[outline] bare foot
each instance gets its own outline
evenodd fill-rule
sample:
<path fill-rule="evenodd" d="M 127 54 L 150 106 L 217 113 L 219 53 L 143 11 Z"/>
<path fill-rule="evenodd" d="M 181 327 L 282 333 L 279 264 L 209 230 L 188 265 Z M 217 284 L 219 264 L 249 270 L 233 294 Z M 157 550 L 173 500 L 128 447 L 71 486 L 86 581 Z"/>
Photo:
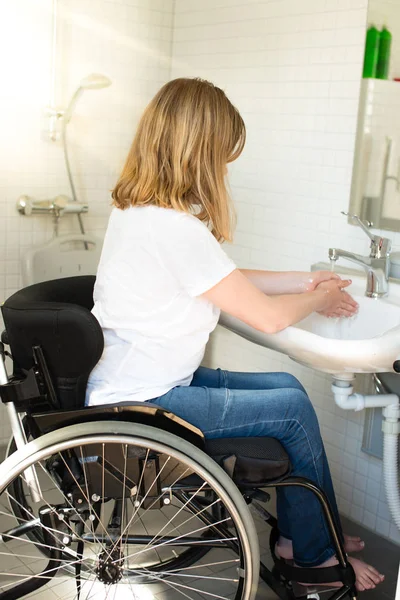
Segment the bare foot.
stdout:
<path fill-rule="evenodd" d="M 356 587 L 358 591 L 363 591 L 373 589 L 384 580 L 384 575 L 380 574 L 375 568 L 361 560 L 353 557 L 348 557 L 348 560 L 353 567 L 356 577 Z M 281 536 L 276 546 L 276 552 L 278 556 L 289 561 L 293 559 L 293 549 L 291 541 Z M 346 542 L 346 548 L 350 541 L 353 546 L 360 550 L 360 543 L 364 548 L 364 545 L 359 538 L 352 538 L 349 536 L 345 536 Z M 332 556 L 332 558 L 315 568 L 327 567 L 336 565 L 338 562 L 336 558 Z M 338 582 L 327 584 L 323 584 L 341 588 L 342 583 Z"/>
<path fill-rule="evenodd" d="M 362 591 L 370 589 L 374 589 L 379 583 L 383 582 L 385 576 L 381 574 L 373 567 L 365 562 L 353 557 L 349 557 L 348 559 L 354 570 L 356 575 L 356 587 L 358 591 Z"/>
<path fill-rule="evenodd" d="M 275 548 L 276 555 L 281 558 L 287 560 L 293 560 L 294 556 L 293 551 L 293 546 L 292 541 L 288 539 L 281 535 L 279 538 Z"/>
<path fill-rule="evenodd" d="M 384 575 L 380 574 L 375 568 L 360 560 L 349 556 L 348 560 L 353 567 L 356 577 L 356 588 L 359 592 L 373 589 L 384 580 Z M 332 558 L 315 568 L 329 567 L 338 564 L 337 558 L 333 557 Z M 344 584 L 340 582 L 331 582 L 333 583 L 321 584 L 311 584 L 314 585 L 320 585 L 336 587 L 340 587 Z M 299 584 L 302 585 L 310 586 L 310 584 Z"/>
<path fill-rule="evenodd" d="M 280 535 L 276 548 L 278 555 L 282 558 L 288 560 L 293 560 L 293 548 L 292 541 Z M 351 553 L 360 552 L 365 548 L 365 543 L 358 537 L 351 536 L 344 534 L 344 546 L 346 553 Z"/>
<path fill-rule="evenodd" d="M 360 537 L 351 536 L 344 534 L 344 541 L 345 541 L 344 545 L 346 553 L 351 553 L 360 552 L 364 549 L 365 545 L 365 544 L 361 539 Z"/>

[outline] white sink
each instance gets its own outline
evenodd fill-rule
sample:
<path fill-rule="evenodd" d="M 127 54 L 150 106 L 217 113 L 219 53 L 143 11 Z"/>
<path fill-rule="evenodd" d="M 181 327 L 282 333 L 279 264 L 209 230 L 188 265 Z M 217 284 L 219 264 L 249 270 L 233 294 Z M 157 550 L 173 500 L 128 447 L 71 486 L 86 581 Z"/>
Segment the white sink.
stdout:
<path fill-rule="evenodd" d="M 339 379 L 350 379 L 353 373 L 384 372 L 393 371 L 393 362 L 400 359 L 400 284 L 390 281 L 388 298 L 374 299 L 365 297 L 366 280 L 362 275 L 352 276 L 353 284 L 347 289 L 360 305 L 358 314 L 350 318 L 333 319 L 324 317 L 315 313 L 296 325 L 276 334 L 264 334 L 225 313 L 221 314 L 220 325 L 259 345 L 284 353 L 298 362 L 320 371 L 333 374 Z"/>
<path fill-rule="evenodd" d="M 400 325 L 400 302 L 393 303 L 393 298 L 390 302 L 384 299 L 380 300 L 373 299 L 363 296 L 359 296 L 354 293 L 352 295 L 359 305 L 359 311 L 355 316 L 348 318 L 327 318 L 315 313 L 297 324 L 295 327 L 315 334 L 325 338 L 341 340 L 364 340 L 378 337 Z"/>

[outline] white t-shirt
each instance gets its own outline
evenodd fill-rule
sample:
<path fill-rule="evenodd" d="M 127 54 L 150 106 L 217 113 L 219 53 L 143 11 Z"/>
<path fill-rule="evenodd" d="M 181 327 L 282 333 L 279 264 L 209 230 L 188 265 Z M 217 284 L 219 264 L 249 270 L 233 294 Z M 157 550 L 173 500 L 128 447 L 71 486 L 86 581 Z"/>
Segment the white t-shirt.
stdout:
<path fill-rule="evenodd" d="M 145 207 L 132 207 L 126 210 L 113 209 L 106 234 L 95 287 L 93 313 L 103 328 L 105 347 L 102 357 L 89 378 L 86 400 L 89 405 L 126 401 L 142 401 L 158 397 L 176 386 L 190 385 L 194 371 L 200 366 L 209 336 L 216 326 L 220 310 L 200 295 L 218 283 L 236 268 L 206 226 L 194 216 L 173 210 L 150 206 Z"/>

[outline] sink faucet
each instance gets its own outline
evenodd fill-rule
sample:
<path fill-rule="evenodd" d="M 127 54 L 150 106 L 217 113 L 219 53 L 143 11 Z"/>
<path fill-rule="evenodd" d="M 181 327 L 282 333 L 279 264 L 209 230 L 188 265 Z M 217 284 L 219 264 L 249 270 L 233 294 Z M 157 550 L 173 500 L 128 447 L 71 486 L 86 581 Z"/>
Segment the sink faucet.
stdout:
<path fill-rule="evenodd" d="M 369 256 L 363 256 L 340 249 L 332 248 L 329 249 L 329 257 L 331 261 L 337 261 L 340 257 L 360 265 L 364 268 L 367 274 L 367 279 L 366 296 L 374 298 L 386 296 L 388 292 L 388 283 L 390 263 L 390 259 L 391 241 L 387 238 L 372 234 L 369 228 L 373 225 L 367 221 L 367 225 L 356 215 L 350 215 L 347 213 L 343 212 L 341 213 L 355 221 L 368 236 L 371 241 Z"/>

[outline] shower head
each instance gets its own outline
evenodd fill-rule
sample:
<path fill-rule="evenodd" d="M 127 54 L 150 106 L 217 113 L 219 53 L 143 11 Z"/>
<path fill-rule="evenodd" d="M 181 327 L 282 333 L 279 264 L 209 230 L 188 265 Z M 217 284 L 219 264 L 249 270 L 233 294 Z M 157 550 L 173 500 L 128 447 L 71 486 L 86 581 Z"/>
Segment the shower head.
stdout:
<path fill-rule="evenodd" d="M 79 87 L 85 89 L 99 89 L 104 88 L 110 86 L 112 82 L 107 76 L 100 74 L 95 73 L 87 76 L 81 80 Z"/>
<path fill-rule="evenodd" d="M 82 94 L 86 90 L 90 90 L 101 89 L 110 86 L 112 82 L 109 78 L 104 75 L 95 73 L 89 75 L 82 79 L 78 87 L 74 93 L 63 115 L 64 128 L 70 120 L 72 116 L 73 111 L 78 100 Z"/>

